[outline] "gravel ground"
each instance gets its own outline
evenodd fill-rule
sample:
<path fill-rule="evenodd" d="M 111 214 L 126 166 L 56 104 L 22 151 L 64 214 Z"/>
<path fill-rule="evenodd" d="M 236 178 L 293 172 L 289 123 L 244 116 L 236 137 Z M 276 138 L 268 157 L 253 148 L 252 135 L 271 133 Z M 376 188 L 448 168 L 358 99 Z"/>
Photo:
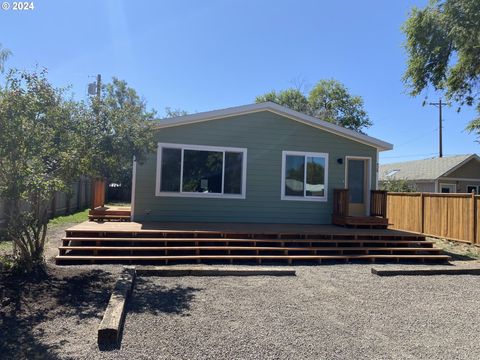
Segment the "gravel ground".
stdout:
<path fill-rule="evenodd" d="M 101 352 L 90 347 L 74 354 L 79 358 L 117 359 L 382 359 L 477 359 L 480 349 L 476 336 L 480 331 L 480 277 L 466 276 L 404 277 L 381 278 L 370 274 L 370 265 L 335 265 L 331 266 L 296 267 L 298 277 L 257 277 L 239 278 L 229 277 L 139 278 L 132 298 L 129 303 L 121 349 Z"/>
<path fill-rule="evenodd" d="M 50 274 L 47 282 L 18 281 L 7 277 L 0 280 L 0 359 L 257 359 L 477 359 L 480 349 L 476 336 L 480 331 L 480 276 L 378 277 L 370 273 L 371 265 L 295 266 L 297 277 L 193 277 L 173 278 L 139 277 L 128 308 L 121 349 L 109 351 L 99 351 L 96 342 L 96 333 L 114 282 L 123 267 L 111 265 L 54 266 L 53 260 L 67 225 L 50 230 L 46 253 Z M 373 265 L 377 267 L 421 268 L 419 265 Z M 458 261 L 459 266 L 479 266 L 475 261 Z"/>

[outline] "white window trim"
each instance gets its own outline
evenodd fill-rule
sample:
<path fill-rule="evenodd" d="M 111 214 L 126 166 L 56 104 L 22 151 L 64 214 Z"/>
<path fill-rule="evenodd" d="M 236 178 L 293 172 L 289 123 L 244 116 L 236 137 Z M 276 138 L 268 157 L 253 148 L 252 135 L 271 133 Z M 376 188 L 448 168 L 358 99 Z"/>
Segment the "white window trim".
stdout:
<path fill-rule="evenodd" d="M 448 187 L 453 186 L 453 190 L 454 189 L 453 193 L 457 193 L 457 186 L 456 184 L 446 183 L 439 183 L 438 192 L 441 193 L 442 193 L 441 191 L 442 187 Z"/>
<path fill-rule="evenodd" d="M 471 184 L 469 185 L 467 185 L 466 188 L 468 191 L 468 187 L 474 187 L 476 190 L 475 194 L 478 195 L 479 195 L 480 186 Z M 469 193 L 471 193 L 470 191 Z"/>
<path fill-rule="evenodd" d="M 328 200 L 328 172 L 329 154 L 327 153 L 308 152 L 290 151 L 282 151 L 282 159 L 281 182 L 281 200 L 298 201 L 304 201 L 327 202 Z M 304 186 L 304 197 L 296 196 L 291 196 L 285 195 L 285 185 L 286 157 L 287 155 L 300 156 L 304 156 L 304 164 L 305 164 L 307 157 L 321 157 L 325 158 L 325 170 L 324 189 L 325 189 L 323 197 L 308 196 L 307 197 L 305 193 L 306 189 Z M 305 186 L 306 178 L 306 174 L 303 176 L 305 177 L 304 184 Z M 306 173 L 306 167 L 304 166 L 304 170 Z"/>
<path fill-rule="evenodd" d="M 157 152 L 156 186 L 155 195 L 159 197 L 176 197 L 199 198 L 211 198 L 234 199 L 246 199 L 246 183 L 247 161 L 247 148 L 224 147 L 184 144 L 168 143 L 158 143 Z M 206 193 L 184 192 L 182 191 L 183 185 L 183 162 L 184 150 L 189 150 L 212 151 L 223 152 L 222 187 L 222 193 Z M 160 191 L 161 172 L 162 148 L 170 148 L 181 149 L 180 192 L 170 192 Z M 243 154 L 242 159 L 242 177 L 241 194 L 223 194 L 224 183 L 225 152 L 239 152 Z"/>

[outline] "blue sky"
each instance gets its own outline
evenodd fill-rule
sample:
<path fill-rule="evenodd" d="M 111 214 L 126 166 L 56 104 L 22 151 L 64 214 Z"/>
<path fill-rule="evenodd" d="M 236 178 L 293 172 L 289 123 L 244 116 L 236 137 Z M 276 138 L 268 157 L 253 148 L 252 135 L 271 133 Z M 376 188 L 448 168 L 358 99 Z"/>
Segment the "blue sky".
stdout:
<path fill-rule="evenodd" d="M 48 68 L 50 81 L 59 86 L 71 85 L 76 98 L 85 99 L 87 85 L 98 72 L 107 80 L 114 76 L 124 79 L 144 97 L 149 105 L 163 115 L 166 106 L 196 112 L 252 103 L 256 95 L 275 89 L 279 90 L 301 84 L 307 90 L 320 79 L 333 78 L 343 82 L 353 94 L 362 96 L 374 126 L 368 130 L 368 134 L 393 143 L 396 150 L 380 154 L 382 163 L 417 159 L 435 156 L 438 151 L 438 110 L 430 106 L 422 107 L 423 97 L 412 98 L 407 95 L 401 80 L 406 58 L 402 45 L 404 39 L 400 28 L 412 6 L 424 7 L 427 1 L 402 0 L 398 1 L 373 0 L 363 1 L 261 1 L 257 0 L 217 1 L 106 1 L 92 0 L 74 1 L 34 0 L 35 10 L 20 12 L 0 10 L 0 42 L 14 53 L 6 65 L 31 70 L 37 65 Z M 465 124 L 476 115 L 472 109 L 465 109 L 459 113 L 453 108 L 444 110 L 444 155 L 480 152 L 475 136 L 464 131 Z M 439 94 L 429 91 L 430 101 L 437 101 Z"/>

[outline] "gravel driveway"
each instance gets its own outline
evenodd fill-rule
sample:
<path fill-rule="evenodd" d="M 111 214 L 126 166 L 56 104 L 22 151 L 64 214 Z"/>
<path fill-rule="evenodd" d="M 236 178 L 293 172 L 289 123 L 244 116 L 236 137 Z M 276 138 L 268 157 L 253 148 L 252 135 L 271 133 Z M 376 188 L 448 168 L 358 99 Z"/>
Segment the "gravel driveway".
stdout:
<path fill-rule="evenodd" d="M 470 276 L 400 277 L 381 278 L 370 274 L 370 265 L 334 265 L 328 266 L 296 267 L 298 277 L 261 277 L 239 278 L 229 277 L 139 278 L 128 310 L 121 349 L 109 352 L 92 351 L 91 347 L 84 352 L 76 353 L 77 357 L 112 359 L 356 359 L 478 359 L 480 352 L 480 342 L 476 340 L 480 330 L 480 277 Z"/>

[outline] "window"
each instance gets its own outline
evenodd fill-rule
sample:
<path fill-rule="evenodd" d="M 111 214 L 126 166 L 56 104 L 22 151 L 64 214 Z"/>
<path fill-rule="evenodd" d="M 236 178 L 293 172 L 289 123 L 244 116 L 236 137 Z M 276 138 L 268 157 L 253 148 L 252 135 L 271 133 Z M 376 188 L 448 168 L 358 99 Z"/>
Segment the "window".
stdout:
<path fill-rule="evenodd" d="M 281 200 L 327 201 L 328 158 L 328 154 L 322 153 L 310 153 L 283 151 L 282 156 L 282 181 Z"/>
<path fill-rule="evenodd" d="M 246 176 L 246 158 L 247 150 L 238 148 L 225 148 L 205 146 L 173 144 L 159 144 L 157 155 L 157 175 L 156 196 L 210 197 L 239 198 L 245 198 Z"/>
<path fill-rule="evenodd" d="M 456 193 L 456 185 L 454 184 L 444 184 L 440 183 L 439 185 L 440 189 L 440 193 Z"/>
<path fill-rule="evenodd" d="M 468 185 L 467 188 L 467 193 L 469 193 L 473 192 L 478 195 L 479 194 L 479 190 L 480 186 L 472 185 Z"/>

